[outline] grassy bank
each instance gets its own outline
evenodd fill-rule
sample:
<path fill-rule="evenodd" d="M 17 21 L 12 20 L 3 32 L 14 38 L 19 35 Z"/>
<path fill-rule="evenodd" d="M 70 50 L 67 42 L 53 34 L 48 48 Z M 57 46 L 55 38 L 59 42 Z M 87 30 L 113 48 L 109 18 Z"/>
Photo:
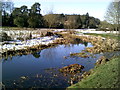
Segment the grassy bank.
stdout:
<path fill-rule="evenodd" d="M 81 80 L 81 81 L 76 84 L 69 87 L 67 88 L 77 88 L 75 89 L 82 88 L 116 88 L 120 87 L 119 74 L 119 68 L 118 64 L 119 64 L 120 57 L 116 58 L 111 59 L 109 62 L 108 62 L 99 66 L 94 68 L 90 76 L 86 77 L 86 78 Z"/>

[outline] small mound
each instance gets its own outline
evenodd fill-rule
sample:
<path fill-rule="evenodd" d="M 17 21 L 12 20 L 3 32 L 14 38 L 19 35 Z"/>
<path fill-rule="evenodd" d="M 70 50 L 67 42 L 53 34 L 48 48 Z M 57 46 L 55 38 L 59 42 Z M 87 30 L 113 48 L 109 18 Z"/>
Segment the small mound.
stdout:
<path fill-rule="evenodd" d="M 74 74 L 80 72 L 84 67 L 84 66 L 77 64 L 72 64 L 67 66 L 66 66 L 58 70 L 61 72 L 64 73 Z"/>

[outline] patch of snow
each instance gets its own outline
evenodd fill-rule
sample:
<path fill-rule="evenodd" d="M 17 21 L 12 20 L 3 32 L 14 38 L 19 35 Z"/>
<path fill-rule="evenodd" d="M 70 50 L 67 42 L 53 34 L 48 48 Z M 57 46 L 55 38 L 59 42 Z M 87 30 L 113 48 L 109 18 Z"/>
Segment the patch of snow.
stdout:
<path fill-rule="evenodd" d="M 91 33 L 102 34 L 115 33 L 119 33 L 115 31 L 110 32 L 112 31 L 97 31 L 94 29 L 76 29 L 77 32 L 86 33 Z"/>
<path fill-rule="evenodd" d="M 34 39 L 23 41 L 18 40 L 12 41 L 7 41 L 5 42 L 9 44 L 0 45 L 0 50 L 2 53 L 7 51 L 8 50 L 14 50 L 27 49 L 27 47 L 30 47 L 38 45 L 47 45 L 54 42 L 52 41 L 56 39 L 54 36 L 49 36 L 51 37 L 47 36 L 45 37 L 41 37 Z"/>

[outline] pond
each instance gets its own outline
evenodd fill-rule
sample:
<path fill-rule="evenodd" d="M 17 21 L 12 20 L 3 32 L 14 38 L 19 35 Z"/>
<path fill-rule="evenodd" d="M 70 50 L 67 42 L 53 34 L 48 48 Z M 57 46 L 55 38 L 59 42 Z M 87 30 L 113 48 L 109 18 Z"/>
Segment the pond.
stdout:
<path fill-rule="evenodd" d="M 59 72 L 59 69 L 65 66 L 72 64 L 79 64 L 84 66 L 85 67 L 82 71 L 81 73 L 77 74 L 76 75 L 79 75 L 85 71 L 88 71 L 94 67 L 96 60 L 103 54 L 95 54 L 95 57 L 84 58 L 78 57 L 70 57 L 70 53 L 78 53 L 83 50 L 86 48 L 84 47 L 91 47 L 93 46 L 89 43 L 84 43 L 86 44 L 80 43 L 79 44 L 61 45 L 59 45 L 55 47 L 44 49 L 38 52 L 31 54 L 28 55 L 14 56 L 11 58 L 6 59 L 2 59 L 3 62 L 2 65 L 3 84 L 8 88 L 65 88 L 71 85 L 70 83 L 71 79 L 71 77 L 76 76 L 74 75 L 64 75 L 63 73 Z M 68 58 L 63 58 L 66 56 Z M 74 82 L 75 83 L 78 81 Z"/>

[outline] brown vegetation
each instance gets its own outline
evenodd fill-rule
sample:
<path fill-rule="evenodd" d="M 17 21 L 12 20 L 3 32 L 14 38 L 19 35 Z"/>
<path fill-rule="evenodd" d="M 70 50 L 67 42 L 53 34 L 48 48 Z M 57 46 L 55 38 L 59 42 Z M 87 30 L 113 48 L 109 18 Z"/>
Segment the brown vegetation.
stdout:
<path fill-rule="evenodd" d="M 88 47 L 84 50 L 91 53 L 98 53 L 105 52 L 116 51 L 120 50 L 120 45 L 118 41 L 114 39 L 112 39 L 106 38 L 106 39 L 100 36 L 85 35 L 79 36 L 78 36 L 74 34 L 70 34 L 69 32 L 67 33 L 60 33 L 62 38 L 58 39 L 55 40 L 54 43 L 61 44 L 66 44 L 75 43 L 76 40 L 80 42 L 89 42 L 94 46 L 92 47 Z"/>
<path fill-rule="evenodd" d="M 103 64 L 107 62 L 108 61 L 110 60 L 108 59 L 104 56 L 102 56 L 96 61 L 96 65 Z"/>
<path fill-rule="evenodd" d="M 69 55 L 72 56 L 76 56 L 84 58 L 86 58 L 90 56 L 88 55 L 84 52 L 80 52 L 82 53 L 73 53 Z"/>
<path fill-rule="evenodd" d="M 58 70 L 60 71 L 60 72 L 68 74 L 69 73 L 70 74 L 74 74 L 80 72 L 84 67 L 84 66 L 77 64 L 72 64 L 67 66 L 66 66 Z"/>

